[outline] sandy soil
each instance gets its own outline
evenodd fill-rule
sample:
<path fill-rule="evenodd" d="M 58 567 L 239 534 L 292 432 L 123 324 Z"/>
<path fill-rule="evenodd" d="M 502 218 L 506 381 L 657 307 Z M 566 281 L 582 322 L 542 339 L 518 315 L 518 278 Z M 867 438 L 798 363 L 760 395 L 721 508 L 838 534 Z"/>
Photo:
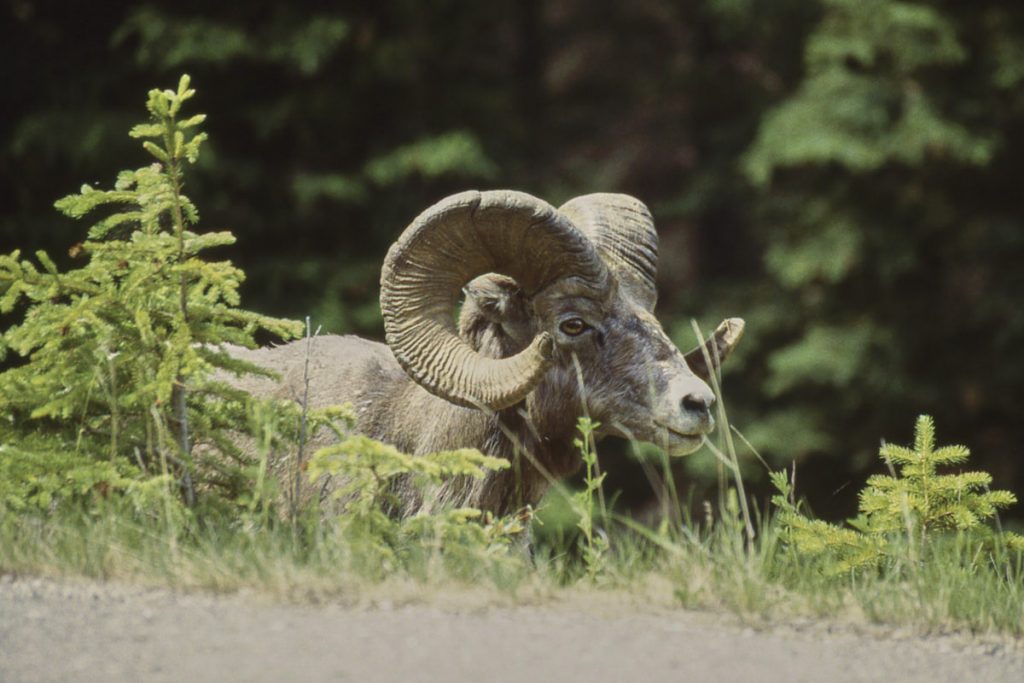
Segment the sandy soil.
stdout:
<path fill-rule="evenodd" d="M 332 605 L 277 604 L 258 596 L 192 594 L 103 583 L 54 581 L 0 576 L 0 681 L 5 683 L 119 681 L 671 681 L 895 681 L 1024 682 L 1024 647 L 1017 641 L 984 640 L 962 636 L 919 637 L 900 630 L 864 629 L 819 621 L 754 630 L 726 617 L 688 612 L 638 613 L 635 608 L 574 606 L 458 609 L 426 606 L 355 608 Z"/>

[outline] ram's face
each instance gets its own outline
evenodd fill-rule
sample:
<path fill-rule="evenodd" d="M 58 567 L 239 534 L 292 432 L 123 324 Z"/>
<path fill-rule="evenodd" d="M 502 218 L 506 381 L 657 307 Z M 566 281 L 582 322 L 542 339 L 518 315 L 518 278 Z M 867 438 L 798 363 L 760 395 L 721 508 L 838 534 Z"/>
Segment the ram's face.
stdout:
<path fill-rule="evenodd" d="M 711 411 L 715 396 L 709 385 L 690 368 L 685 357 L 667 336 L 655 316 L 617 288 L 603 301 L 576 296 L 548 298 L 535 303 L 542 325 L 554 338 L 559 372 L 572 374 L 582 405 L 591 417 L 601 423 L 603 432 L 658 444 L 672 454 L 687 454 L 698 448 L 703 438 L 715 426 Z"/>
<path fill-rule="evenodd" d="M 556 285 L 530 300 L 510 278 L 490 273 L 474 280 L 465 288 L 466 300 L 460 319 L 460 331 L 477 351 L 498 359 L 521 352 L 539 332 L 547 332 L 554 341 L 554 361 L 539 389 L 546 393 L 545 409 L 570 411 L 570 419 L 585 412 L 602 424 L 600 432 L 655 443 L 676 456 L 694 451 L 713 427 L 712 407 L 716 397 L 709 386 L 704 353 L 698 347 L 687 359 L 671 341 L 651 312 L 615 286 L 603 297 L 587 296 L 571 283 Z M 706 352 L 719 358 L 731 349 L 743 326 L 731 320 L 713 336 Z"/>

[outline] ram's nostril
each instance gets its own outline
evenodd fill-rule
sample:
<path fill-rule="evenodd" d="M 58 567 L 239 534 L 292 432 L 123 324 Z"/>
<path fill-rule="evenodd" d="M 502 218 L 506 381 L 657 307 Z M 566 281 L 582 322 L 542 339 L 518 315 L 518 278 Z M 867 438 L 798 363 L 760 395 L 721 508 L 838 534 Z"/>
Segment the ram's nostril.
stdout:
<path fill-rule="evenodd" d="M 709 415 L 711 406 L 714 404 L 715 400 L 714 396 L 692 393 L 686 395 L 682 400 L 682 407 L 684 411 L 691 412 L 703 415 Z"/>

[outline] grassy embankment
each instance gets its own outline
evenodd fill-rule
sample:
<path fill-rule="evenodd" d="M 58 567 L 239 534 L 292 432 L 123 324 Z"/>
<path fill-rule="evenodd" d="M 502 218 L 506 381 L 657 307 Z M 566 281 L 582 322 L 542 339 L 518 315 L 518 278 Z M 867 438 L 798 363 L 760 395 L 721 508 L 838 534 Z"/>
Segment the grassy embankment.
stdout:
<path fill-rule="evenodd" d="M 940 536 L 922 548 L 909 542 L 878 568 L 834 575 L 782 543 L 785 531 L 774 518 L 752 515 L 735 492 L 734 480 L 719 505 L 705 504 L 705 519 L 691 519 L 672 491 L 663 492 L 672 505 L 663 521 L 652 528 L 602 510 L 597 492 L 570 492 L 558 485 L 538 516 L 546 523 L 536 531 L 532 559 L 522 543 L 492 543 L 429 532 L 414 537 L 382 538 L 312 514 L 293 524 L 278 515 L 204 512 L 201 516 L 142 512 L 116 500 L 101 500 L 89 508 L 50 514 L 7 515 L 0 525 L 0 572 L 61 577 L 86 577 L 216 591 L 256 590 L 278 598 L 366 603 L 379 600 L 422 602 L 453 597 L 476 604 L 556 603 L 569 600 L 627 600 L 638 608 L 681 607 L 731 612 L 750 622 L 816 617 L 907 626 L 927 632 L 954 630 L 1024 635 L 1024 578 L 1020 556 L 967 534 Z M 725 471 L 733 470 L 738 455 L 726 438 L 718 449 Z M 591 542 L 581 526 L 592 524 Z"/>

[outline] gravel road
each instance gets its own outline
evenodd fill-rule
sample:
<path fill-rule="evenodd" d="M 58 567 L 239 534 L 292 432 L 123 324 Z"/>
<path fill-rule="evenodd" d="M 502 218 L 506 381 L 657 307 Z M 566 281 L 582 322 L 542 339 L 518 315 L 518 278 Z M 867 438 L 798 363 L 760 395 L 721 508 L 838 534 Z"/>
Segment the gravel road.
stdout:
<path fill-rule="evenodd" d="M 123 681 L 560 681 L 775 681 L 1024 682 L 1024 647 L 1018 641 L 986 641 L 959 636 L 919 637 L 898 630 L 858 629 L 818 621 L 763 630 L 746 628 L 726 617 L 688 612 L 640 613 L 634 608 L 533 607 L 462 609 L 422 606 L 362 609 L 331 605 L 279 604 L 258 596 L 219 596 L 91 582 L 65 582 L 0 576 L 0 683 Z"/>

